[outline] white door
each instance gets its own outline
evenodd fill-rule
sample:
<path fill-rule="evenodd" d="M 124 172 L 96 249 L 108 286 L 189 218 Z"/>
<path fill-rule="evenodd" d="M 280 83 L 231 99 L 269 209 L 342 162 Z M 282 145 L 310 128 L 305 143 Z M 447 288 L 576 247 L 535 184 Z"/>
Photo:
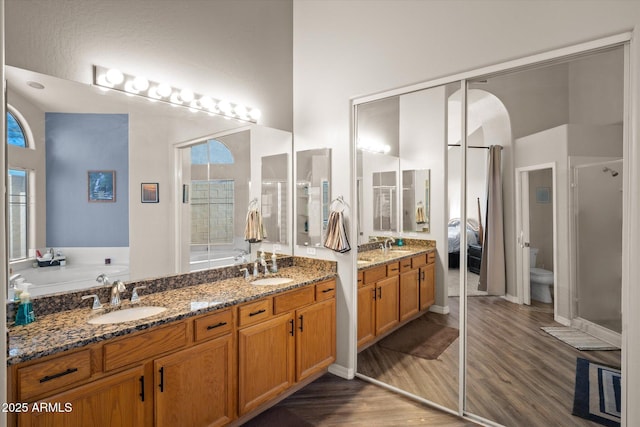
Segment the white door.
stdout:
<path fill-rule="evenodd" d="M 517 267 L 517 287 L 519 294 L 519 302 L 522 304 L 530 305 L 530 253 L 529 206 L 529 171 L 526 169 L 516 169 L 516 198 L 517 212 L 516 219 L 518 252 L 516 257 Z"/>

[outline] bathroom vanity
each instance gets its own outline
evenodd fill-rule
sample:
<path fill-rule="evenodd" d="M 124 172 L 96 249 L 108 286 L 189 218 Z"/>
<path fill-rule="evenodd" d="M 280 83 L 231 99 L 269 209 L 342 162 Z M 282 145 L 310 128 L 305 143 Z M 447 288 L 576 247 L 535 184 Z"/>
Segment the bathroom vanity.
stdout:
<path fill-rule="evenodd" d="M 362 350 L 425 312 L 435 301 L 435 248 L 430 246 L 417 245 L 413 246 L 396 247 L 384 251 L 380 249 L 358 252 L 358 350 Z"/>
<path fill-rule="evenodd" d="M 9 402 L 16 403 L 9 417 L 9 425 L 31 426 L 52 425 L 77 426 L 170 426 L 183 425 L 194 426 L 239 424 L 322 375 L 335 359 L 336 348 L 335 291 L 336 280 L 335 263 L 329 263 L 330 269 L 295 265 L 282 268 L 277 276 L 288 279 L 288 283 L 264 286 L 256 285 L 241 278 L 231 278 L 143 295 L 139 304 L 167 307 L 163 313 L 138 320 L 102 325 L 88 324 L 88 320 L 101 314 L 85 308 L 44 315 L 30 325 L 9 327 L 8 385 Z M 124 303 L 121 311 L 130 308 Z"/>

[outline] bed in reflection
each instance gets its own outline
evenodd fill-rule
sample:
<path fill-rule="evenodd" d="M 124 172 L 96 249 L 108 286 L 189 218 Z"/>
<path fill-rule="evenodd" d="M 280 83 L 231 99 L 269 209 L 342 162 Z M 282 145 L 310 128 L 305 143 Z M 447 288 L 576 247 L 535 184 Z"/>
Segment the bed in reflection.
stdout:
<path fill-rule="evenodd" d="M 455 269 L 459 268 L 460 262 L 460 245 L 461 223 L 460 218 L 451 218 L 448 223 L 448 260 L 450 269 Z M 467 245 L 468 249 L 471 247 L 479 247 L 479 225 L 477 220 L 473 218 L 468 218 L 466 226 Z"/>

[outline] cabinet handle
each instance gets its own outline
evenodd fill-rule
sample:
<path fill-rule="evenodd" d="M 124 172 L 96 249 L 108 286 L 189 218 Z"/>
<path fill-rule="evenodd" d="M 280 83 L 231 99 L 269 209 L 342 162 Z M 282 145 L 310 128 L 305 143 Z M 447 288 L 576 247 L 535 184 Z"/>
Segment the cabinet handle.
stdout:
<path fill-rule="evenodd" d="M 421 280 L 424 281 L 425 279 L 425 273 L 423 270 L 421 273 Z"/>
<path fill-rule="evenodd" d="M 163 392 L 164 390 L 164 369 L 162 366 L 159 370 L 160 376 L 160 380 L 159 384 L 160 392 Z"/>
<path fill-rule="evenodd" d="M 213 325 L 211 325 L 207 326 L 207 330 L 211 330 L 225 325 L 228 323 L 226 322 L 220 322 L 220 323 Z"/>
<path fill-rule="evenodd" d="M 144 402 L 145 398 L 144 381 L 144 376 L 141 376 L 139 379 L 141 388 L 140 395 L 139 393 L 142 402 Z"/>
<path fill-rule="evenodd" d="M 380 287 L 378 287 L 378 299 L 382 299 L 382 288 Z"/>
<path fill-rule="evenodd" d="M 398 268 L 392 268 L 389 270 L 394 271 L 398 271 Z"/>
<path fill-rule="evenodd" d="M 330 292 L 334 290 L 334 288 L 328 288 L 324 290 L 322 290 L 322 293 L 325 293 Z"/>
<path fill-rule="evenodd" d="M 299 318 L 300 325 L 299 328 L 300 332 L 303 332 L 303 315 L 300 315 Z"/>
<path fill-rule="evenodd" d="M 78 371 L 78 368 L 68 368 L 67 370 L 48 376 L 43 377 L 38 381 L 41 383 L 47 382 L 49 381 Z"/>
<path fill-rule="evenodd" d="M 377 296 L 377 291 L 375 287 L 372 291 L 373 291 L 373 300 L 376 300 L 377 299 L 376 294 Z"/>
<path fill-rule="evenodd" d="M 293 336 L 294 336 L 295 330 L 294 321 L 293 319 L 289 321 L 290 323 L 290 327 L 291 327 L 290 331 L 290 335 Z"/>
<path fill-rule="evenodd" d="M 249 315 L 251 317 L 257 315 L 258 315 L 265 312 L 267 310 L 263 309 L 261 309 L 255 312 L 250 312 Z"/>

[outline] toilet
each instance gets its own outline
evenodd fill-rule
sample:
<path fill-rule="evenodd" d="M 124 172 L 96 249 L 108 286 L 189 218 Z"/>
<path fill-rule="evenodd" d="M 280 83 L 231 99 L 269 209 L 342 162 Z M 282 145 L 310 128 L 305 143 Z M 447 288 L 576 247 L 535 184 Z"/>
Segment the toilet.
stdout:
<path fill-rule="evenodd" d="M 545 303 L 552 303 L 553 299 L 552 295 L 554 278 L 553 271 L 546 270 L 541 268 L 535 268 L 538 250 L 539 249 L 531 247 L 530 250 L 530 279 L 531 299 Z"/>

